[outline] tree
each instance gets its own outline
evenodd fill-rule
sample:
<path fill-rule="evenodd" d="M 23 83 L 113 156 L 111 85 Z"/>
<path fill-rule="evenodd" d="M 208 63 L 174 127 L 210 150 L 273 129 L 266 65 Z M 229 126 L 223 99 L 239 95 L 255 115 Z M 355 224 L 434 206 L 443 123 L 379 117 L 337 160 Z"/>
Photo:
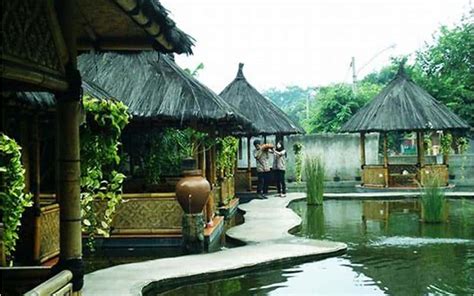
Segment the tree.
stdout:
<path fill-rule="evenodd" d="M 442 25 L 438 32 L 434 35 L 431 43 L 426 43 L 424 48 L 416 53 L 416 66 L 422 74 L 420 77 L 414 77 L 427 91 L 437 99 L 445 104 L 452 110 L 464 119 L 472 126 L 474 125 L 474 35 L 473 14 L 472 13 L 467 17 L 463 18 L 460 23 L 451 29 Z"/>
<path fill-rule="evenodd" d="M 382 85 L 364 82 L 358 85 L 358 90 L 356 94 L 353 93 L 350 86 L 345 84 L 340 84 L 322 87 L 317 95 L 317 106 L 312 110 L 310 118 L 305 123 L 305 127 L 310 133 L 325 132 L 337 132 L 344 123 L 364 105 L 376 95 L 381 89 Z"/>

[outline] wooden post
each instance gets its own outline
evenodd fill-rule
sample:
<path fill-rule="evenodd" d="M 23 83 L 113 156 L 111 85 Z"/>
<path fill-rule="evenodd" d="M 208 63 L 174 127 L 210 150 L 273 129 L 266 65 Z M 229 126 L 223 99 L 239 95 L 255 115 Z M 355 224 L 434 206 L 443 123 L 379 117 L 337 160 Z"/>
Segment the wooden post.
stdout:
<path fill-rule="evenodd" d="M 247 136 L 247 174 L 248 186 L 248 190 L 249 192 L 252 191 L 252 182 L 251 163 L 251 136 Z"/>
<path fill-rule="evenodd" d="M 57 193 L 59 198 L 60 214 L 60 260 L 56 269 L 67 269 L 73 273 L 73 291 L 79 294 L 83 286 L 84 269 L 82 258 L 81 204 L 80 199 L 80 149 L 79 126 L 81 114 L 81 78 L 77 66 L 77 56 L 76 37 L 73 18 L 76 0 L 65 0 L 58 3 L 58 18 L 69 55 L 69 59 L 66 65 L 66 71 L 69 87 L 66 92 L 56 94 L 57 100 L 57 106 L 56 110 L 57 118 L 58 152 L 58 170 Z"/>
<path fill-rule="evenodd" d="M 389 185 L 389 170 L 388 165 L 389 167 L 388 156 L 388 143 L 387 134 L 385 131 L 383 134 L 383 146 L 384 164 L 384 169 L 385 167 L 384 175 L 385 187 L 388 187 Z"/>
<path fill-rule="evenodd" d="M 33 175 L 31 187 L 31 190 L 33 194 L 33 209 L 34 217 L 33 248 L 33 259 L 35 263 L 39 263 L 40 259 L 40 247 L 41 236 L 40 238 L 41 231 L 40 227 L 41 215 L 40 192 L 40 164 L 40 148 L 41 150 L 40 143 L 39 118 L 38 114 L 34 117 L 32 134 L 33 138 Z"/>
<path fill-rule="evenodd" d="M 387 134 L 385 131 L 383 134 L 383 148 L 384 166 L 386 168 L 388 168 L 388 143 Z"/>
<path fill-rule="evenodd" d="M 265 134 L 263 137 L 263 141 L 266 145 L 267 141 L 267 137 Z"/>
<path fill-rule="evenodd" d="M 423 137 L 424 139 L 424 133 L 422 132 L 418 132 L 416 133 L 417 137 L 417 165 L 418 165 L 420 169 L 424 166 L 424 142 Z"/>
<path fill-rule="evenodd" d="M 366 164 L 366 160 L 365 145 L 365 132 L 361 132 L 360 137 L 360 154 L 361 166 L 362 170 L 363 168 Z"/>
<path fill-rule="evenodd" d="M 24 180 L 25 184 L 24 193 L 30 192 L 30 176 L 31 172 L 30 165 L 30 136 L 29 121 L 26 115 L 22 115 L 22 119 L 20 124 L 21 146 L 22 150 L 21 151 L 21 161 L 25 170 Z"/>

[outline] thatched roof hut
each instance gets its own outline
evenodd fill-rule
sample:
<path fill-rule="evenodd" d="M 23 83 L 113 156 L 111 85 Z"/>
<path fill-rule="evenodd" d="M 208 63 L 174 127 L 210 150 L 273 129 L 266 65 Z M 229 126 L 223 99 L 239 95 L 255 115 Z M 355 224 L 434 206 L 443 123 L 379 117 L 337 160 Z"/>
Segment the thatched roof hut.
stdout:
<path fill-rule="evenodd" d="M 471 127 L 466 122 L 433 97 L 426 91 L 415 83 L 405 72 L 402 65 L 395 78 L 369 103 L 363 107 L 342 126 L 341 132 L 378 132 L 401 131 L 452 130 L 465 131 Z"/>
<path fill-rule="evenodd" d="M 83 54 L 79 57 L 78 66 L 84 78 L 93 82 L 127 105 L 135 121 L 152 122 L 162 125 L 180 127 L 189 126 L 199 129 L 235 130 L 240 131 L 254 130 L 250 121 L 239 113 L 236 109 L 223 100 L 212 91 L 183 70 L 168 56 L 155 52 Z"/>
<path fill-rule="evenodd" d="M 254 125 L 258 128 L 258 133 L 244 133 L 248 135 L 286 135 L 291 134 L 304 133 L 304 131 L 298 124 L 294 122 L 278 107 L 272 102 L 257 91 L 244 77 L 242 69 L 244 64 L 240 63 L 236 78 L 219 94 L 224 100 L 234 106 L 245 116 L 252 119 Z"/>

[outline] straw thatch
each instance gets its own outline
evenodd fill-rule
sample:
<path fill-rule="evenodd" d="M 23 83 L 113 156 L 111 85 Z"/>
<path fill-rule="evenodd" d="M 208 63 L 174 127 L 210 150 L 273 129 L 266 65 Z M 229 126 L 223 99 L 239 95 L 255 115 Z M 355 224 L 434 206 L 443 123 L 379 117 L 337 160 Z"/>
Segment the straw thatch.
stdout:
<path fill-rule="evenodd" d="M 150 49 L 154 48 L 164 52 L 170 52 L 192 54 L 192 48 L 195 40 L 178 28 L 175 23 L 169 16 L 168 10 L 162 6 L 158 0 L 81 0 L 74 3 L 73 22 L 76 26 L 79 50 L 87 50 L 94 49 L 98 50 L 113 51 L 121 49 L 127 50 Z"/>
<path fill-rule="evenodd" d="M 78 60 L 78 65 L 83 77 L 95 83 L 118 99 L 125 103 L 128 107 L 135 120 L 152 121 L 171 126 L 185 127 L 190 126 L 197 128 L 197 125 L 219 129 L 226 128 L 227 130 L 236 129 L 240 131 L 253 130 L 250 121 L 243 116 L 233 107 L 174 63 L 171 58 L 156 52 L 141 52 L 139 53 L 106 53 L 81 55 Z"/>
<path fill-rule="evenodd" d="M 55 97 L 52 93 L 48 92 L 17 92 L 14 99 L 17 104 L 24 104 L 32 108 L 37 109 L 54 109 L 56 105 L 56 101 Z M 99 99 L 106 100 L 114 97 L 94 83 L 83 79 L 82 84 L 83 93 L 90 96 Z"/>
<path fill-rule="evenodd" d="M 441 103 L 435 99 L 426 91 L 411 80 L 401 66 L 395 78 L 369 103 L 363 107 L 342 126 L 341 132 L 374 132 L 407 131 L 442 130 L 467 130 L 471 127 L 463 120 Z"/>
<path fill-rule="evenodd" d="M 244 64 L 240 63 L 236 78 L 219 94 L 226 101 L 237 108 L 244 116 L 252 119 L 254 125 L 258 129 L 258 133 L 245 133 L 248 135 L 272 135 L 276 134 L 285 135 L 291 134 L 304 133 L 304 131 L 298 124 L 294 122 L 278 107 L 272 102 L 257 91 L 245 78 L 242 69 Z"/>

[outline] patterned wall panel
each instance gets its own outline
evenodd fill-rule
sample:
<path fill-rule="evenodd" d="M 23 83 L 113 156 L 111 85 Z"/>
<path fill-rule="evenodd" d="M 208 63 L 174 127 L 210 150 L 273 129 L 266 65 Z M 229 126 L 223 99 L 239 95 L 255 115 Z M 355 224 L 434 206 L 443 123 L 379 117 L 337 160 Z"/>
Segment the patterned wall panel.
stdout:
<path fill-rule="evenodd" d="M 112 233 L 119 233 L 124 231 L 122 230 L 140 230 L 153 232 L 157 232 L 160 230 L 181 229 L 181 222 L 183 211 L 175 198 L 134 198 L 132 199 L 126 199 L 119 207 L 112 223 L 113 230 Z"/>
<path fill-rule="evenodd" d="M 43 207 L 40 220 L 40 261 L 42 262 L 54 256 L 59 254 L 60 247 L 59 236 L 60 238 L 59 226 L 60 228 L 59 208 L 59 204 L 56 204 Z"/>
<path fill-rule="evenodd" d="M 51 73 L 57 74 L 64 73 L 62 65 L 55 44 L 55 40 L 50 22 L 47 18 L 50 14 L 46 0 L 15 0 L 11 1 L 2 1 L 2 43 L 0 50 L 2 59 L 36 68 Z"/>
<path fill-rule="evenodd" d="M 364 185 L 369 186 L 384 186 L 386 185 L 387 169 L 381 166 L 364 166 L 363 173 L 363 181 Z"/>

